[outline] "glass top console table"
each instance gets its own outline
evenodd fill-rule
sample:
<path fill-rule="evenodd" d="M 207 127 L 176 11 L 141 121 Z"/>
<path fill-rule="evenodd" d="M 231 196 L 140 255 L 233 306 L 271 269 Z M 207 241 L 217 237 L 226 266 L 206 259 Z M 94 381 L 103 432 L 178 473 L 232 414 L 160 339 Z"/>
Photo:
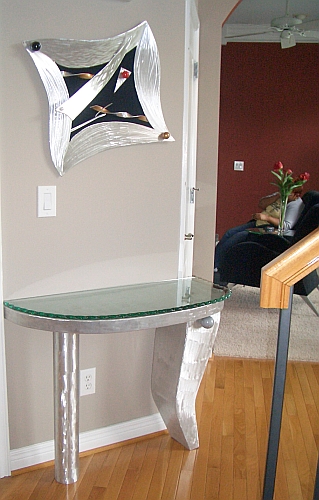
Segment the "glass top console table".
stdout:
<path fill-rule="evenodd" d="M 212 350 L 213 341 L 217 333 L 220 315 L 224 302 L 231 294 L 229 290 L 195 277 L 166 281 L 35 297 L 4 300 L 4 315 L 6 319 L 24 327 L 53 332 L 54 352 L 54 405 L 55 477 L 58 482 L 68 484 L 77 481 L 79 470 L 79 334 L 102 334 L 150 329 L 155 329 L 155 336 L 151 382 L 153 398 L 171 436 L 188 449 L 199 447 L 195 407 L 197 391 Z"/>

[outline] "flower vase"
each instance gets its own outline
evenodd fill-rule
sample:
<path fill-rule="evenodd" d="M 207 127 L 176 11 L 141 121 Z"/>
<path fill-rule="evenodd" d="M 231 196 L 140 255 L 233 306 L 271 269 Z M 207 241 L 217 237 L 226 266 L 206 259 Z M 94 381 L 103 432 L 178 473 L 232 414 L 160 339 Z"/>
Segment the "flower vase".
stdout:
<path fill-rule="evenodd" d="M 280 202 L 280 213 L 278 229 L 278 234 L 279 236 L 283 236 L 284 234 L 284 223 L 287 205 L 288 200 L 288 196 L 282 196 Z"/>

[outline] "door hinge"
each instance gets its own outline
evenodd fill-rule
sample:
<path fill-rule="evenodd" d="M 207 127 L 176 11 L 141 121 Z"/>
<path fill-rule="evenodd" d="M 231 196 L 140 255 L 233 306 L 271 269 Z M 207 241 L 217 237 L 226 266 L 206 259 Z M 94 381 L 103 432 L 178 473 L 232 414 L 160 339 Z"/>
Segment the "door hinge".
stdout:
<path fill-rule="evenodd" d="M 192 205 L 195 201 L 195 191 L 199 191 L 201 189 L 194 187 L 190 189 L 190 202 Z"/>
<path fill-rule="evenodd" d="M 193 75 L 195 79 L 198 79 L 198 62 L 196 62 L 198 61 L 194 62 L 193 71 Z"/>

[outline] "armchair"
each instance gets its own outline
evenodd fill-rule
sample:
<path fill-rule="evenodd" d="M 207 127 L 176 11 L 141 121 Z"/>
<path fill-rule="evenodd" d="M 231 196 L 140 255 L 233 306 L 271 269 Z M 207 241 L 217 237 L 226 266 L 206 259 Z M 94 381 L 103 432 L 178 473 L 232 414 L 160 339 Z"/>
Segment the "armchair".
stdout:
<path fill-rule="evenodd" d="M 300 240 L 319 226 L 319 191 L 308 191 L 303 197 L 303 201 L 305 206 L 297 222 L 294 227 L 295 233 L 293 237 L 287 238 L 270 233 L 261 234 L 257 233 L 249 233 L 246 241 L 237 244 L 229 249 L 219 269 L 221 283 L 222 282 L 245 285 L 255 287 L 260 287 L 261 269 L 265 265 Z M 319 276 L 315 269 L 307 276 L 296 283 L 294 287 L 294 294 L 300 295 L 314 312 L 319 317 L 319 312 L 311 301 L 308 296 L 316 287 L 319 291 Z"/>

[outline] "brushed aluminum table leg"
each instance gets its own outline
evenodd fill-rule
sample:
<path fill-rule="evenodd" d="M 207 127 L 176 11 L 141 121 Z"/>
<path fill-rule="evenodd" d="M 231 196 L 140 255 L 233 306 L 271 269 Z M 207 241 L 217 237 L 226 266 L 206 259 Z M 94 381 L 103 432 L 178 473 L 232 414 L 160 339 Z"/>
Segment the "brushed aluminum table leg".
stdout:
<path fill-rule="evenodd" d="M 55 446 L 55 478 L 59 483 L 68 484 L 76 482 L 78 478 L 79 468 L 79 357 L 79 335 L 70 333 L 53 333 L 54 349 L 54 424 L 55 430 L 54 434 Z"/>
<path fill-rule="evenodd" d="M 213 341 L 217 333 L 220 316 L 220 311 L 213 315 L 212 328 L 203 327 L 199 321 L 165 327 L 156 328 L 152 374 L 152 393 L 154 401 L 165 423 L 171 437 L 190 450 L 197 448 L 199 443 L 195 407 L 196 396 L 209 358 L 211 356 Z"/>

